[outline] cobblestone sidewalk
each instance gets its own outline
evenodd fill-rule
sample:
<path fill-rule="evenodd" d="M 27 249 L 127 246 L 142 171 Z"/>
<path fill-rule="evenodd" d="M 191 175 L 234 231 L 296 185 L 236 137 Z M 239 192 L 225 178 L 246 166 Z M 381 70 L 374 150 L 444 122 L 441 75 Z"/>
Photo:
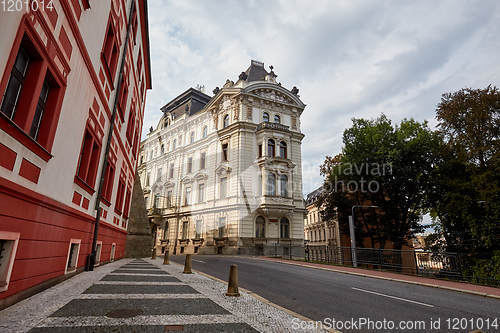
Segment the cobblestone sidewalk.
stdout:
<path fill-rule="evenodd" d="M 113 332 L 167 332 L 171 331 L 194 332 L 291 332 L 293 327 L 299 327 L 300 320 L 243 292 L 241 297 L 225 297 L 226 284 L 211 279 L 197 274 L 182 274 L 182 266 L 177 264 L 161 265 L 162 259 L 143 259 L 135 260 L 125 259 L 98 268 L 93 272 L 84 272 L 64 282 L 0 312 L 0 331 L 5 332 Z"/>

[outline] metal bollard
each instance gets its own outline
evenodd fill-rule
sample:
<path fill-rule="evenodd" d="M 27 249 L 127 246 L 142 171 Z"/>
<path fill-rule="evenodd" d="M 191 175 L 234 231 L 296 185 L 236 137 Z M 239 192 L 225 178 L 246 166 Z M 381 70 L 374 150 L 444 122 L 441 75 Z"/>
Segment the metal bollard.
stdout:
<path fill-rule="evenodd" d="M 230 267 L 229 280 L 228 285 L 228 289 L 226 295 L 227 296 L 240 296 L 240 294 L 238 288 L 238 270 L 237 265 L 233 264 Z"/>
<path fill-rule="evenodd" d="M 192 269 L 191 271 L 192 265 L 192 261 L 191 259 L 192 255 L 190 254 L 186 254 L 184 269 L 183 273 L 186 274 L 192 274 Z"/>
<path fill-rule="evenodd" d="M 154 247 L 153 246 L 151 259 L 156 259 L 156 248 Z"/>
<path fill-rule="evenodd" d="M 166 250 L 164 255 L 164 259 L 163 264 L 165 265 L 169 265 L 169 252 L 170 251 Z"/>

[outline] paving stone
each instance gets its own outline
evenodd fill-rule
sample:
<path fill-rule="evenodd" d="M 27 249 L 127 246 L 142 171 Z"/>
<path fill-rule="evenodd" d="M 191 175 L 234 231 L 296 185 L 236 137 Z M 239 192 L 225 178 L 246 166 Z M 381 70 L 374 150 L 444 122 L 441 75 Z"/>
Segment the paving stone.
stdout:
<path fill-rule="evenodd" d="M 164 294 L 179 294 L 186 293 L 190 294 L 199 293 L 194 289 L 190 286 L 186 285 L 133 285 L 121 284 L 117 285 L 111 284 L 95 284 L 83 292 L 85 294 L 155 294 L 159 293 Z"/>
<path fill-rule="evenodd" d="M 144 265 L 123 265 L 125 266 L 121 266 L 120 269 L 154 269 L 159 270 L 159 268 L 151 265 L 148 266 Z"/>
<path fill-rule="evenodd" d="M 126 281 L 149 282 L 180 282 L 180 280 L 176 278 L 169 275 L 166 276 L 162 275 L 153 276 L 149 275 L 145 276 L 141 275 L 120 275 L 114 274 L 112 275 L 108 275 L 103 277 L 100 281 Z"/>
<path fill-rule="evenodd" d="M 50 317 L 90 316 L 104 316 L 112 311 L 121 310 L 128 310 L 141 311 L 143 315 L 190 315 L 213 314 L 229 314 L 231 313 L 207 298 L 199 299 L 101 299 L 74 299 L 51 315 Z"/>
<path fill-rule="evenodd" d="M 247 324 L 243 323 L 222 323 L 218 324 L 200 324 L 172 325 L 130 326 L 126 325 L 120 326 L 102 326 L 58 327 L 45 327 L 35 328 L 29 331 L 33 333 L 102 333 L 140 333 L 155 333 L 174 332 L 203 333 L 218 332 L 227 333 L 240 332 L 244 333 L 259 332 Z"/>
<path fill-rule="evenodd" d="M 155 274 L 168 275 L 168 273 L 164 271 L 160 270 L 135 270 L 119 269 L 112 272 L 113 273 L 130 273 L 141 274 L 139 273 L 146 274 Z"/>

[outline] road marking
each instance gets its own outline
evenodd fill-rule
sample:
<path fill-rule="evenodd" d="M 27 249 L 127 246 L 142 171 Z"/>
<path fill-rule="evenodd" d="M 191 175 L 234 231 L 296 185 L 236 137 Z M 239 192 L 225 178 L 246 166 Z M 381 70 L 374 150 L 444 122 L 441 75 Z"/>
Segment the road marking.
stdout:
<path fill-rule="evenodd" d="M 407 299 L 389 295 L 384 294 L 372 291 L 362 289 L 358 288 L 352 287 L 353 290 L 355 290 L 373 294 L 386 297 L 400 300 L 404 301 L 421 305 L 429 307 L 434 307 L 434 305 L 432 305 L 420 302 Z"/>
<path fill-rule="evenodd" d="M 202 263 L 207 263 L 205 262 L 200 260 L 192 259 L 194 261 Z"/>

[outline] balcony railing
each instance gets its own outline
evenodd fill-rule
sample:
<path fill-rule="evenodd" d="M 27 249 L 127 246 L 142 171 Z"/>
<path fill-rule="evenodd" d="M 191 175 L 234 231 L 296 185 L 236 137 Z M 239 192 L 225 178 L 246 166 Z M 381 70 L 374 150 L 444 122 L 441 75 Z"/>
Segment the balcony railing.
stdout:
<path fill-rule="evenodd" d="M 256 130 L 257 132 L 264 129 L 269 129 L 283 131 L 288 132 L 289 130 L 289 126 L 283 125 L 278 123 L 268 122 L 263 122 L 258 125 Z"/>

